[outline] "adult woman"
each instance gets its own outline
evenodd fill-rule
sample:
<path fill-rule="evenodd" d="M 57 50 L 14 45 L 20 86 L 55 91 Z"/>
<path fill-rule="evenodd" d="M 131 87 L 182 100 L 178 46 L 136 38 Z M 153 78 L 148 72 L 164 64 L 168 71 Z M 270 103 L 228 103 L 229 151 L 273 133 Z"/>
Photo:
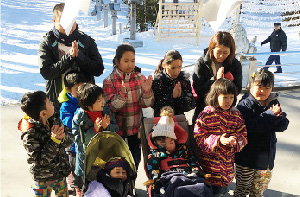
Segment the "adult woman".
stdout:
<path fill-rule="evenodd" d="M 242 86 L 242 67 L 239 61 L 235 57 L 235 51 L 236 49 L 234 40 L 230 33 L 226 32 L 218 31 L 211 39 L 209 46 L 209 48 L 204 50 L 203 56 L 198 59 L 195 64 L 193 78 L 193 86 L 194 90 L 198 96 L 196 107 L 193 118 L 193 125 L 200 112 L 204 109 L 205 105 L 204 101 L 205 97 L 214 81 L 220 78 L 227 78 L 233 81 L 236 86 L 239 94 L 241 92 Z"/>

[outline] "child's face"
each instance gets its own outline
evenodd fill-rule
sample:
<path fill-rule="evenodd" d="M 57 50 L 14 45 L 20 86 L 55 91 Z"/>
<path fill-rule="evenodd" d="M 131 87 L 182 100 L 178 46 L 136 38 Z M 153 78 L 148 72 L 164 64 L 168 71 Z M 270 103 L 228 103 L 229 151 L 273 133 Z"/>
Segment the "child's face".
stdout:
<path fill-rule="evenodd" d="M 121 71 L 125 73 L 130 73 L 134 70 L 135 66 L 135 54 L 131 51 L 127 51 L 125 52 L 124 52 L 120 60 L 121 61 L 117 60 L 116 59 L 116 64 Z"/>
<path fill-rule="evenodd" d="M 167 145 L 165 146 L 167 151 L 170 151 L 168 152 L 173 153 L 174 152 L 176 147 L 176 143 L 174 139 L 166 137 L 165 144 Z"/>
<path fill-rule="evenodd" d="M 182 61 L 178 59 L 179 60 L 175 60 L 169 64 L 166 64 L 168 65 L 163 64 L 163 68 L 165 69 L 167 74 L 174 79 L 176 79 L 181 71 L 182 67 Z"/>
<path fill-rule="evenodd" d="M 54 108 L 52 100 L 51 102 L 47 97 L 46 100 L 46 109 L 45 111 L 48 119 L 49 118 L 54 114 Z"/>
<path fill-rule="evenodd" d="M 272 90 L 272 87 L 267 86 L 269 87 L 264 86 L 257 82 L 253 82 L 251 85 L 251 93 L 255 99 L 259 101 L 263 101 L 267 100 Z"/>
<path fill-rule="evenodd" d="M 158 138 L 160 139 L 156 139 L 155 142 L 156 145 L 162 147 L 163 149 L 166 145 L 165 138 Z"/>
<path fill-rule="evenodd" d="M 220 107 L 224 110 L 226 110 L 230 109 L 230 108 L 232 105 L 234 101 L 234 94 L 220 94 L 218 97 L 218 103 Z"/>
<path fill-rule="evenodd" d="M 213 50 L 213 54 L 216 61 L 220 63 L 222 63 L 230 54 L 230 48 L 227 47 L 223 45 L 217 45 Z"/>
<path fill-rule="evenodd" d="M 127 178 L 127 174 L 126 170 L 123 169 L 123 167 L 117 167 L 113 168 L 110 172 L 110 177 L 115 178 L 119 178 L 123 180 L 124 182 Z"/>
<path fill-rule="evenodd" d="M 67 92 L 72 95 L 73 98 L 77 98 L 78 87 L 84 83 L 79 83 L 75 85 L 71 88 L 71 90 L 68 88 L 66 88 Z"/>
<path fill-rule="evenodd" d="M 92 106 L 92 107 L 89 106 L 88 108 L 90 112 L 103 111 L 104 104 L 104 100 L 102 96 L 103 95 L 100 95 L 93 105 Z"/>

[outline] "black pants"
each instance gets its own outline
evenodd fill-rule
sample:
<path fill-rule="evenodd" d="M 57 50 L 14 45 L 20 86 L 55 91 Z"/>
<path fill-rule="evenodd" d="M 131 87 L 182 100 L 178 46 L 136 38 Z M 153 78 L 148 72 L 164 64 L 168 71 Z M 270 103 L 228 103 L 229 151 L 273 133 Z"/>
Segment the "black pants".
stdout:
<path fill-rule="evenodd" d="M 266 65 L 271 65 L 275 60 L 275 65 L 279 65 L 281 64 L 280 59 L 280 55 L 270 55 L 266 63 Z M 282 71 L 282 70 L 281 66 L 276 66 L 277 70 L 278 71 Z M 263 67 L 267 69 L 268 68 L 270 67 Z"/>
<path fill-rule="evenodd" d="M 71 175 L 72 177 L 71 188 L 76 188 L 77 186 L 80 190 L 81 189 L 83 185 L 83 181 L 81 176 L 77 176 L 74 172 L 75 171 L 76 159 L 76 154 L 74 152 L 68 151 L 67 153 L 69 157 L 69 161 L 71 168 L 72 173 Z"/>
<path fill-rule="evenodd" d="M 127 135 L 129 149 L 133 157 L 135 163 L 136 169 L 137 171 L 140 162 L 141 160 L 141 140 L 139 139 L 137 133 L 136 135 L 128 136 Z"/>

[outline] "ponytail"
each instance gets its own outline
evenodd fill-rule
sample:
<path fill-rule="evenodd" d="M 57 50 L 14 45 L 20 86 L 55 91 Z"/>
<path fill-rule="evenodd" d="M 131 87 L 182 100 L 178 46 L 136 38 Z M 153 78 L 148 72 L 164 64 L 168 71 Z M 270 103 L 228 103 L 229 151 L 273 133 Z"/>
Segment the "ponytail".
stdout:
<path fill-rule="evenodd" d="M 163 63 L 164 59 L 160 60 L 160 61 L 154 73 L 155 74 L 159 74 L 163 69 Z"/>

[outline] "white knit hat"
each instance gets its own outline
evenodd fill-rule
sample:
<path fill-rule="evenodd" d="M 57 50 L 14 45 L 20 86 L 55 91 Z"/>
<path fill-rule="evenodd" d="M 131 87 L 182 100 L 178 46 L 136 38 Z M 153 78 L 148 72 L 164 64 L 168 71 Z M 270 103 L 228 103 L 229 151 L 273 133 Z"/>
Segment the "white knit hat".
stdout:
<path fill-rule="evenodd" d="M 174 130 L 174 121 L 172 117 L 166 116 L 162 116 L 155 127 L 153 132 L 152 133 L 152 137 L 164 136 L 167 137 L 174 139 L 177 139 Z"/>

